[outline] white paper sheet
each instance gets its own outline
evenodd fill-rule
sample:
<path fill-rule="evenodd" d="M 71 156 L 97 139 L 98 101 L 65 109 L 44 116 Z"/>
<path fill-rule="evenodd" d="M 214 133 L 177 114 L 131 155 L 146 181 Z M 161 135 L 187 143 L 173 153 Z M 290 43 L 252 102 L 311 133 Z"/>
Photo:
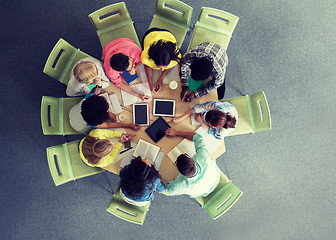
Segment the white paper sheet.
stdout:
<path fill-rule="evenodd" d="M 110 95 L 109 96 L 109 97 L 111 101 L 112 106 L 114 110 L 114 113 L 117 114 L 121 112 L 122 112 L 122 107 L 121 109 L 120 103 L 118 99 L 116 94 L 115 93 Z"/>
<path fill-rule="evenodd" d="M 167 84 L 172 81 L 180 81 L 179 70 L 178 71 L 178 66 L 174 66 L 169 72 L 166 76 L 163 81 L 163 84 Z M 152 80 L 155 85 L 162 72 L 159 70 L 153 70 L 152 76 Z M 147 77 L 146 78 L 147 80 Z"/>
<path fill-rule="evenodd" d="M 144 102 L 139 98 L 137 97 L 122 90 L 121 89 L 121 93 L 124 107 L 135 103 L 139 103 Z M 148 101 L 152 100 L 152 95 L 149 87 L 147 82 L 143 83 L 137 84 L 130 86 L 135 92 L 150 96 L 150 100 Z"/>

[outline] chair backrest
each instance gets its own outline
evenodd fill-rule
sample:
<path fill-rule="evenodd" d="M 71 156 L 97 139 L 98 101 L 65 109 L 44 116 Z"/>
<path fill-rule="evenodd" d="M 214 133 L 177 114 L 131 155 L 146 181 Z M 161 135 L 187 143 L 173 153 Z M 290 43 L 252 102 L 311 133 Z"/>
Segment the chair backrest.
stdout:
<path fill-rule="evenodd" d="M 158 15 L 176 23 L 176 24 L 180 24 L 189 28 L 191 18 L 192 14 L 193 8 L 186 4 L 180 1 L 176 0 L 157 0 L 156 5 L 156 11 L 155 15 Z"/>
<path fill-rule="evenodd" d="M 271 129 L 271 118 L 269 108 L 265 94 L 262 90 L 261 92 L 255 94 L 219 100 L 222 102 L 228 102 L 232 104 L 236 109 L 238 113 L 238 123 L 236 127 L 228 136 L 232 136 L 263 131 Z"/>
<path fill-rule="evenodd" d="M 56 44 L 49 55 L 43 70 L 44 73 L 55 79 L 60 81 L 62 83 L 67 84 L 70 79 L 70 73 L 73 67 L 79 60 L 91 56 L 75 48 L 70 44 L 61 38 Z"/>
<path fill-rule="evenodd" d="M 99 173 L 105 170 L 102 169 L 88 166 L 81 160 L 78 148 L 79 140 L 72 142 L 50 147 L 47 148 L 47 156 L 49 168 L 51 174 L 54 182 L 56 186 L 63 184 L 70 181 Z"/>
<path fill-rule="evenodd" d="M 137 206 L 129 204 L 123 200 L 119 193 L 120 189 L 120 181 L 113 195 L 112 199 L 106 209 L 108 212 L 126 221 L 136 224 L 143 225 L 148 209 L 150 205 L 150 203 L 145 206 Z"/>
<path fill-rule="evenodd" d="M 230 41 L 233 32 L 238 22 L 239 18 L 233 14 L 220 10 L 211 8 L 203 7 L 201 10 L 197 23 L 195 25 L 193 34 L 191 40 L 189 44 L 188 49 L 195 47 L 201 43 L 206 42 L 210 42 L 215 43 L 221 46 L 226 50 Z"/>
<path fill-rule="evenodd" d="M 203 206 L 204 209 L 211 215 L 214 220 L 221 216 L 233 206 L 241 196 L 243 193 L 240 189 L 235 186 L 232 182 L 228 182 L 217 191 L 215 193 Z"/>
<path fill-rule="evenodd" d="M 271 119 L 270 112 L 267 100 L 264 91 L 261 91 L 261 92 L 247 96 L 247 100 L 249 105 L 249 109 L 251 121 L 253 132 L 258 132 L 268 130 L 272 129 L 271 128 Z"/>
<path fill-rule="evenodd" d="M 243 192 L 234 185 L 227 177 L 224 173 L 220 171 L 220 180 L 218 185 L 208 196 L 204 197 L 197 197 L 196 199 L 201 205 L 210 215 L 214 219 L 216 219 L 226 212 L 239 198 L 243 193 Z"/>
<path fill-rule="evenodd" d="M 240 18 L 230 13 L 226 12 L 222 10 L 211 8 L 206 7 L 202 7 L 198 20 L 198 22 L 202 24 L 200 25 L 206 25 L 208 29 L 209 28 L 221 33 L 231 36 Z"/>
<path fill-rule="evenodd" d="M 125 2 L 118 2 L 120 3 L 113 4 L 100 9 L 90 14 L 89 18 L 96 30 L 101 43 L 102 47 L 111 41 L 117 38 L 123 38 L 125 37 L 130 39 L 140 46 L 139 40 L 135 31 L 133 24 L 126 6 Z"/>
<path fill-rule="evenodd" d="M 81 101 L 83 98 L 79 97 L 69 98 L 59 98 L 44 96 L 43 95 L 41 103 L 41 120 L 42 130 L 44 135 L 55 135 L 78 134 L 82 134 L 71 127 L 69 117 L 69 113 L 72 107 Z"/>

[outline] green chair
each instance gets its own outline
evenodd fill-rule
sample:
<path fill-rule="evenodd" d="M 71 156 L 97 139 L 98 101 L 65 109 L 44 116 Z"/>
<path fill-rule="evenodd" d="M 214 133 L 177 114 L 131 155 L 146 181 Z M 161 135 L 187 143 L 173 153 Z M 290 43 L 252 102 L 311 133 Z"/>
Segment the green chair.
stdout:
<path fill-rule="evenodd" d="M 64 98 L 58 98 L 46 96 L 43 96 L 41 103 L 41 123 L 44 136 L 45 135 L 57 135 L 80 134 L 84 134 L 77 131 L 71 127 L 69 117 L 69 113 L 72 107 L 77 104 L 83 99 L 82 97 Z"/>
<path fill-rule="evenodd" d="M 113 40 L 117 38 L 128 38 L 134 41 L 138 45 L 140 46 L 139 40 L 125 3 L 126 2 L 118 2 L 120 3 L 113 4 L 100 9 L 92 13 L 88 16 L 96 30 L 102 46 L 103 47 L 108 43 Z"/>
<path fill-rule="evenodd" d="M 241 196 L 244 193 L 238 188 L 220 171 L 220 181 L 218 185 L 215 190 L 205 197 L 197 197 L 196 199 L 199 203 L 209 214 L 214 220 L 221 216 L 233 206 Z"/>
<path fill-rule="evenodd" d="M 88 166 L 81 160 L 78 148 L 79 140 L 71 142 L 60 145 L 49 147 L 47 149 L 47 156 L 49 168 L 54 182 L 56 186 L 81 178 L 89 176 L 105 171 L 101 168 L 91 167 Z"/>
<path fill-rule="evenodd" d="M 128 203 L 123 200 L 119 193 L 120 189 L 120 181 L 119 183 L 106 210 L 110 213 L 117 217 L 118 217 L 126 221 L 136 224 L 143 225 L 146 215 L 149 210 L 150 203 L 144 206 L 138 206 L 132 205 Z"/>
<path fill-rule="evenodd" d="M 255 94 L 238 97 L 219 100 L 222 102 L 228 102 L 232 104 L 236 109 L 238 113 L 238 123 L 236 127 L 228 136 L 238 135 L 263 131 L 270 130 L 271 128 L 271 118 L 267 100 L 264 92 L 262 91 Z"/>
<path fill-rule="evenodd" d="M 43 72 L 53 78 L 58 80 L 62 83 L 67 85 L 70 79 L 70 74 L 72 69 L 76 63 L 80 60 L 84 58 L 91 57 L 91 56 L 77 49 L 63 39 L 61 37 L 52 50 L 50 54 L 44 67 Z"/>
<path fill-rule="evenodd" d="M 193 8 L 186 4 L 180 1 L 176 0 L 157 0 L 156 5 L 156 11 L 154 15 L 151 23 L 150 28 L 156 27 L 166 29 L 172 32 L 176 39 L 178 47 L 180 48 L 189 29 L 190 22 L 192 15 Z"/>
<path fill-rule="evenodd" d="M 202 7 L 198 20 L 194 28 L 194 31 L 189 44 L 188 49 L 195 47 L 201 43 L 206 42 L 210 42 L 215 43 L 221 46 L 226 50 L 230 41 L 230 39 L 239 19 L 239 17 L 227 12 L 220 10 L 206 7 Z"/>

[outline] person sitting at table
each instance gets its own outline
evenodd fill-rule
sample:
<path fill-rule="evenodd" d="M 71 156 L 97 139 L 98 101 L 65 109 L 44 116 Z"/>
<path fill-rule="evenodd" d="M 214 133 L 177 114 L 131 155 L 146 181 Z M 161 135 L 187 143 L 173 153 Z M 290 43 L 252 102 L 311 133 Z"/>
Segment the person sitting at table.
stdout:
<path fill-rule="evenodd" d="M 86 133 L 92 128 L 129 128 L 136 131 L 140 129 L 140 125 L 132 123 L 126 124 L 128 123 L 117 122 L 116 115 L 108 110 L 109 108 L 109 104 L 103 96 L 94 95 L 96 94 L 91 94 L 86 95 L 83 100 L 74 106 L 72 108 L 69 113 L 70 124 L 75 130 L 79 132 Z"/>
<path fill-rule="evenodd" d="M 164 29 L 154 28 L 150 28 L 144 35 L 142 42 L 143 51 L 141 55 L 141 60 L 145 67 L 146 74 L 148 79 L 148 83 L 151 91 L 158 93 L 161 89 L 163 80 L 167 74 L 174 66 L 178 64 L 181 58 L 181 54 L 179 49 L 176 44 L 177 42 L 174 36 L 170 31 Z M 156 87 L 153 83 L 152 79 L 152 75 L 153 69 L 162 71 L 160 76 L 156 83 Z"/>
<path fill-rule="evenodd" d="M 131 94 L 139 98 L 143 101 L 149 100 L 151 98 L 149 96 L 139 93 L 135 92 L 128 84 L 122 75 L 123 71 L 128 71 L 133 76 L 136 72 L 136 71 L 141 63 L 140 54 L 141 56 L 141 48 L 137 45 L 131 40 L 127 38 L 117 38 L 107 44 L 103 47 L 102 56 L 103 65 L 107 76 L 112 82 L 115 86 L 126 92 Z"/>
<path fill-rule="evenodd" d="M 176 136 L 180 136 L 186 138 L 194 143 L 196 152 L 194 156 L 190 156 L 186 154 L 182 154 L 178 156 L 175 163 L 178 169 L 179 173 L 175 180 L 169 182 L 166 186 L 165 192 L 169 195 L 179 195 L 186 194 L 194 198 L 200 196 L 204 197 L 211 193 L 217 186 L 219 182 L 220 178 L 220 172 L 214 160 L 212 160 L 210 155 L 206 148 L 206 146 L 202 136 L 193 132 L 188 132 L 180 131 L 170 128 L 166 131 L 166 135 L 170 137 Z"/>
<path fill-rule="evenodd" d="M 79 148 L 80 156 L 83 161 L 89 166 L 94 167 L 99 167 L 104 168 L 113 163 L 119 153 L 123 143 L 131 139 L 136 135 L 132 134 L 125 134 L 119 131 L 107 129 L 94 129 L 84 138 L 80 141 Z M 112 138 L 119 138 L 118 142 L 114 143 L 110 140 Z"/>
<path fill-rule="evenodd" d="M 104 92 L 108 92 L 108 89 L 110 82 L 104 72 L 102 62 L 98 60 L 91 57 L 86 58 L 82 59 L 76 63 L 72 70 L 70 74 L 70 79 L 67 86 L 66 93 L 69 96 L 83 96 L 91 92 L 95 88 L 100 88 Z"/>
<path fill-rule="evenodd" d="M 217 89 L 218 99 L 223 99 L 225 92 L 225 78 L 226 68 L 228 64 L 228 58 L 225 49 L 214 43 L 205 42 L 189 50 L 183 57 L 181 61 L 181 73 L 180 71 L 182 89 L 180 97 L 182 101 L 191 102 L 194 98 L 198 98 L 216 89 Z"/>
<path fill-rule="evenodd" d="M 173 123 L 177 123 L 190 116 L 194 114 L 195 120 L 200 124 L 207 130 L 209 134 L 213 136 L 217 139 L 222 139 L 234 130 L 237 125 L 238 121 L 238 113 L 235 107 L 231 104 L 227 102 L 213 101 L 209 101 L 201 104 L 196 104 L 182 115 L 174 118 L 172 120 Z"/>
<path fill-rule="evenodd" d="M 164 184 L 162 182 L 161 177 L 158 172 L 154 167 L 148 160 L 149 159 L 142 160 L 140 156 L 132 160 L 130 164 L 121 169 L 119 175 L 121 179 L 120 188 L 120 195 L 127 203 L 132 204 L 138 206 L 144 206 L 154 199 L 154 191 L 163 192 L 165 188 Z"/>

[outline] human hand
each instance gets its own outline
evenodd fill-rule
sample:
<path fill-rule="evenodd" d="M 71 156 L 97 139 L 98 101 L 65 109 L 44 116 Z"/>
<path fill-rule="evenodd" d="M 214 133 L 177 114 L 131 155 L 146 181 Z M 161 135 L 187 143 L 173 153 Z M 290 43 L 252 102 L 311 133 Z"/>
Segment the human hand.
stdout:
<path fill-rule="evenodd" d="M 149 87 L 150 87 L 150 91 L 153 92 L 155 90 L 156 86 L 150 81 L 148 81 Z"/>
<path fill-rule="evenodd" d="M 161 91 L 162 86 L 162 82 L 157 82 L 157 87 L 154 89 L 154 93 L 159 93 L 160 89 Z"/>
<path fill-rule="evenodd" d="M 190 90 L 189 90 L 185 97 L 184 101 L 187 102 L 191 102 L 195 97 L 194 92 L 193 92 Z"/>
<path fill-rule="evenodd" d="M 140 125 L 132 123 L 131 123 L 127 126 L 130 128 L 135 131 L 137 131 L 142 127 Z"/>
<path fill-rule="evenodd" d="M 92 83 L 100 87 L 102 86 L 101 78 L 99 77 L 98 77 L 94 79 Z"/>
<path fill-rule="evenodd" d="M 150 97 L 148 95 L 140 94 L 138 96 L 142 101 L 146 101 L 150 100 Z"/>
<path fill-rule="evenodd" d="M 113 113 L 109 111 L 108 110 L 109 118 L 112 122 L 116 122 L 117 120 L 116 114 Z"/>
<path fill-rule="evenodd" d="M 128 72 L 132 75 L 134 75 L 136 73 L 136 69 L 133 68 L 133 69 Z"/>
<path fill-rule="evenodd" d="M 101 88 L 98 88 L 96 87 L 92 89 L 90 93 L 97 95 L 99 95 L 101 92 Z"/>
<path fill-rule="evenodd" d="M 133 134 L 122 134 L 120 138 L 120 141 L 118 142 L 123 143 L 127 142 L 127 141 L 132 139 L 135 135 Z"/>
<path fill-rule="evenodd" d="M 172 128 L 168 128 L 166 131 L 166 136 L 177 136 L 178 131 Z"/>

